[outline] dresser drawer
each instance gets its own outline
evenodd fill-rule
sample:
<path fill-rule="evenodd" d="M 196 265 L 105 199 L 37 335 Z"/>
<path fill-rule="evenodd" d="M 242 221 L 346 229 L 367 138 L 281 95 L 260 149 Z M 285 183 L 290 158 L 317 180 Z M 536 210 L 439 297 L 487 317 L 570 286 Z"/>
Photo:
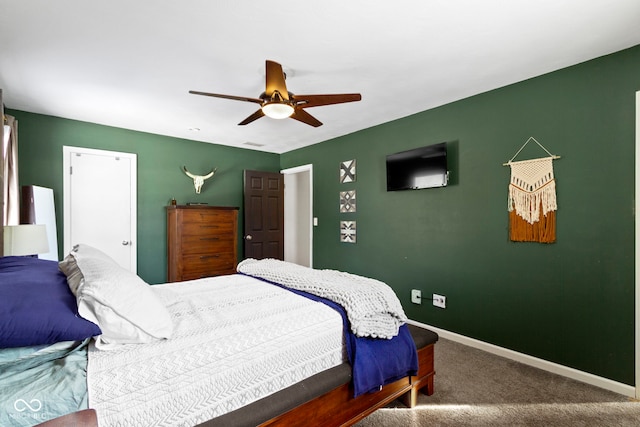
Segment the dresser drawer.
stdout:
<path fill-rule="evenodd" d="M 235 226 L 232 222 L 212 223 L 207 223 L 202 222 L 198 223 L 182 223 L 182 236 L 192 236 L 196 235 L 201 236 L 213 236 L 223 234 L 233 235 Z"/>
<path fill-rule="evenodd" d="M 232 226 L 235 221 L 237 211 L 231 210 L 225 210 L 195 209 L 193 210 L 185 210 L 181 212 L 182 220 L 183 225 L 194 223 L 195 224 L 199 223 L 218 224 L 226 223 Z"/>
<path fill-rule="evenodd" d="M 182 257 L 182 276 L 183 280 L 188 280 L 219 275 L 235 273 L 235 259 L 233 253 L 228 252 L 224 253 L 220 253 L 204 255 L 186 255 Z"/>
<path fill-rule="evenodd" d="M 198 254 L 207 254 L 223 252 L 229 252 L 233 248 L 235 239 L 233 235 L 229 234 L 225 235 L 210 236 L 202 235 L 187 235 L 183 237 L 180 243 L 180 247 L 181 253 L 185 255 Z"/>

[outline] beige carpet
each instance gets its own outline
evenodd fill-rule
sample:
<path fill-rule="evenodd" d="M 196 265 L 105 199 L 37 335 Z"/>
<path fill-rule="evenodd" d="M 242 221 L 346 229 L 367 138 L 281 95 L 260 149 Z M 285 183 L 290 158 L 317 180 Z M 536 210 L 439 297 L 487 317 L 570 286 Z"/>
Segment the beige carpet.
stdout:
<path fill-rule="evenodd" d="M 411 410 L 397 401 L 375 412 L 357 424 L 356 427 L 399 426 L 454 426 L 458 427 L 475 426 L 548 426 L 561 427 L 640 426 L 640 403 L 627 397 L 557 375 L 451 341 L 440 338 L 435 353 L 436 361 L 435 392 L 433 396 L 420 395 L 417 406 Z"/>

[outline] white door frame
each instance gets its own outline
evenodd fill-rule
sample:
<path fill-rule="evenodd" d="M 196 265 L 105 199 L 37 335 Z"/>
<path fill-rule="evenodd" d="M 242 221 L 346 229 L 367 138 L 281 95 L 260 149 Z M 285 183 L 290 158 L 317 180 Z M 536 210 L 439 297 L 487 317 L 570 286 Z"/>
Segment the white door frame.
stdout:
<path fill-rule="evenodd" d="M 309 212 L 310 214 L 308 219 L 309 223 L 308 249 L 309 257 L 309 267 L 313 267 L 313 226 L 314 228 L 313 219 L 313 165 L 310 164 L 300 166 L 281 170 L 281 174 L 286 175 L 290 174 L 307 173 L 309 174 L 309 188 L 303 191 L 308 192 L 309 200 Z M 294 199 L 298 197 L 299 187 L 298 191 L 293 194 L 287 191 L 286 185 L 285 184 L 284 196 L 286 205 L 288 200 Z M 287 229 L 286 222 L 286 213 L 285 216 L 285 233 Z M 297 211 L 293 214 L 300 215 Z"/>
<path fill-rule="evenodd" d="M 640 209 L 640 90 L 636 94 L 636 129 L 635 158 L 635 395 L 636 399 L 640 399 L 640 223 L 638 216 Z"/>
<path fill-rule="evenodd" d="M 132 273 L 137 273 L 137 240 L 137 228 L 137 155 L 132 153 L 128 153 L 78 147 L 68 146 L 63 146 L 63 257 L 71 251 L 71 243 L 70 194 L 70 174 L 68 173 L 70 166 L 70 153 L 76 153 L 106 156 L 119 157 L 130 159 L 131 171 L 131 200 L 130 202 L 132 247 L 130 264 Z"/>

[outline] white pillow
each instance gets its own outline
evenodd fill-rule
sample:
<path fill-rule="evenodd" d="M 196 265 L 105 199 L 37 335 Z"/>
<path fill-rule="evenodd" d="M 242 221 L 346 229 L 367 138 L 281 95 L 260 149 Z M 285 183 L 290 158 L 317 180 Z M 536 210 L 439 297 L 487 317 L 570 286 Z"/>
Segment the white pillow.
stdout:
<path fill-rule="evenodd" d="M 70 254 L 59 265 L 61 270 L 65 273 L 71 290 L 76 296 L 78 304 L 78 312 L 82 317 L 99 325 L 103 333 L 96 338 L 96 347 L 102 349 L 115 348 L 118 344 L 143 343 L 171 337 L 173 326 L 168 310 L 146 282 L 136 275 L 121 267 L 112 259 L 102 252 L 90 246 L 81 244 L 74 247 Z"/>

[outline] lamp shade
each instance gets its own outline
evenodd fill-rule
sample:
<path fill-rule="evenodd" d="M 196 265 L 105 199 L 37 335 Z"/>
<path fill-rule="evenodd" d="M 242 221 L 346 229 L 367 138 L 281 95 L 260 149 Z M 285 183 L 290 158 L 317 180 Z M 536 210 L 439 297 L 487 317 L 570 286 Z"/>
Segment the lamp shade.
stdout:
<path fill-rule="evenodd" d="M 4 256 L 12 255 L 16 256 L 25 255 L 34 255 L 48 252 L 48 242 L 45 225 L 29 224 L 24 225 L 4 226 Z"/>

